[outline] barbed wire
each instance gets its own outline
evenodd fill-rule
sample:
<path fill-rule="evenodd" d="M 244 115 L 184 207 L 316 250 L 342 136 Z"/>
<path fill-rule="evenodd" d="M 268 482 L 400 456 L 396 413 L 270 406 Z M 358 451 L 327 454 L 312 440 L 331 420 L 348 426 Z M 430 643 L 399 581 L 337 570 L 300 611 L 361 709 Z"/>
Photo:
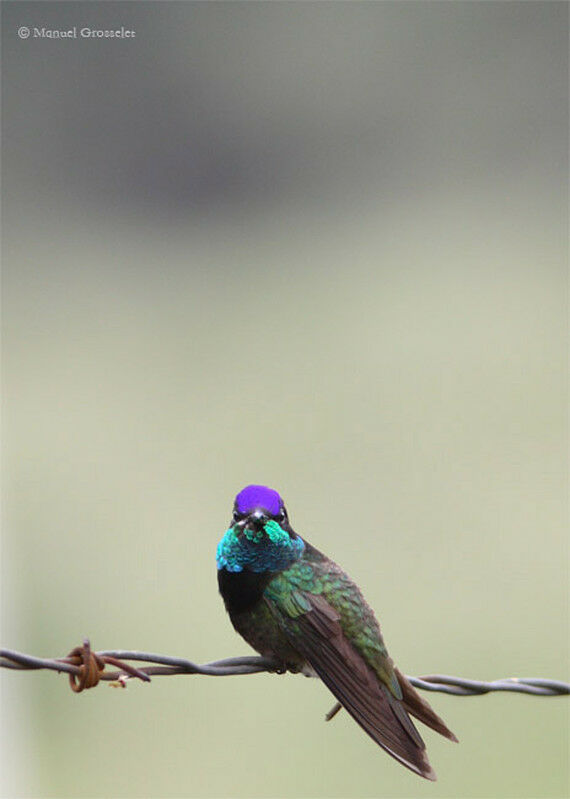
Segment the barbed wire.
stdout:
<path fill-rule="evenodd" d="M 199 674 L 209 676 L 227 676 L 263 673 L 283 673 L 282 665 L 272 659 L 258 656 L 234 657 L 198 665 L 187 659 L 139 651 L 115 650 L 92 651 L 89 640 L 85 639 L 82 646 L 74 648 L 67 657 L 52 659 L 33 656 L 7 649 L 0 649 L 0 667 L 17 670 L 47 670 L 68 673 L 71 690 L 77 692 L 94 687 L 102 680 L 125 687 L 128 680 L 134 678 L 149 682 L 151 676 L 164 676 L 182 674 Z M 522 693 L 538 696 L 560 696 L 570 694 L 570 683 L 542 678 L 524 678 L 510 677 L 487 682 L 446 675 L 436 674 L 420 677 L 408 676 L 407 678 L 416 688 L 458 696 L 475 696 L 497 691 Z M 155 664 L 136 667 L 124 661 L 131 661 Z M 105 671 L 107 665 L 116 667 L 114 671 Z"/>

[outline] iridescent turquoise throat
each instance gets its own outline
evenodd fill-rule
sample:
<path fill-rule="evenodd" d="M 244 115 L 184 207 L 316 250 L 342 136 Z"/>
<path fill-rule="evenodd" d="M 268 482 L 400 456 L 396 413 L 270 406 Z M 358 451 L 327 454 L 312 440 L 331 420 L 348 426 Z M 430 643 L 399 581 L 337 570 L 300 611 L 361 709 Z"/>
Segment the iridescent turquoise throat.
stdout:
<path fill-rule="evenodd" d="M 302 556 L 305 546 L 301 538 L 293 538 L 274 521 L 270 520 L 259 530 L 242 529 L 240 537 L 237 532 L 240 528 L 236 526 L 228 529 L 219 543 L 217 550 L 217 566 L 218 570 L 225 568 L 228 572 L 240 572 L 245 568 L 258 573 L 269 571 L 273 572 L 281 571 L 288 568 Z"/>

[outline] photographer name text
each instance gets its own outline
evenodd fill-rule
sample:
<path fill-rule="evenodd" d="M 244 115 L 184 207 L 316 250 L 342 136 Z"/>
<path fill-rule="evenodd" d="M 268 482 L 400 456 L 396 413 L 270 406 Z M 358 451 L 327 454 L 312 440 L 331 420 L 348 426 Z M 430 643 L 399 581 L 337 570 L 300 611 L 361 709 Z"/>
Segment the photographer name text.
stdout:
<path fill-rule="evenodd" d="M 29 38 L 40 39 L 128 39 L 136 37 L 136 31 L 122 26 L 117 28 L 105 29 L 99 29 L 88 27 L 81 27 L 75 26 L 68 29 L 54 29 L 43 27 L 33 27 L 29 28 L 24 26 L 18 29 L 18 34 L 20 38 L 25 39 Z"/>

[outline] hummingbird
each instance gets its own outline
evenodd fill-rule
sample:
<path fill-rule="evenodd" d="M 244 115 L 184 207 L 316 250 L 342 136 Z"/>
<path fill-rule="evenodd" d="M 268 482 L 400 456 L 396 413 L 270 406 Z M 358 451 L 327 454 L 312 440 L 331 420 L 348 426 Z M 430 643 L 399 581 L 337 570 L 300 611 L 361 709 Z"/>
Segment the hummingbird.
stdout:
<path fill-rule="evenodd" d="M 378 745 L 408 769 L 429 780 L 436 780 L 436 775 L 428 760 L 425 744 L 410 717 L 414 717 L 452 741 L 458 739 L 394 664 L 387 651 L 377 619 L 358 587 L 340 567 L 294 531 L 282 498 L 276 490 L 260 485 L 247 485 L 235 498 L 232 519 L 217 548 L 217 565 L 219 590 L 235 630 L 259 653 L 277 662 L 276 671 L 298 673 L 319 677 L 338 702 Z"/>

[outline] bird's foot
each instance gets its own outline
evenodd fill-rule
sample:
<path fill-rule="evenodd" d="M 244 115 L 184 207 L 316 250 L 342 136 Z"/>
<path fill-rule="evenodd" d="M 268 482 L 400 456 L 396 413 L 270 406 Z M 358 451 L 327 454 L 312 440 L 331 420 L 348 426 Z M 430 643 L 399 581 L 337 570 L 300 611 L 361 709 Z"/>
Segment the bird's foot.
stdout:
<path fill-rule="evenodd" d="M 338 702 L 337 701 L 331 710 L 326 714 L 325 718 L 326 722 L 332 720 L 337 713 L 342 709 L 342 705 Z"/>
<path fill-rule="evenodd" d="M 280 662 L 275 661 L 273 665 L 267 667 L 267 671 L 270 673 L 280 674 L 284 674 L 288 671 L 292 670 L 290 666 L 286 663 Z"/>

